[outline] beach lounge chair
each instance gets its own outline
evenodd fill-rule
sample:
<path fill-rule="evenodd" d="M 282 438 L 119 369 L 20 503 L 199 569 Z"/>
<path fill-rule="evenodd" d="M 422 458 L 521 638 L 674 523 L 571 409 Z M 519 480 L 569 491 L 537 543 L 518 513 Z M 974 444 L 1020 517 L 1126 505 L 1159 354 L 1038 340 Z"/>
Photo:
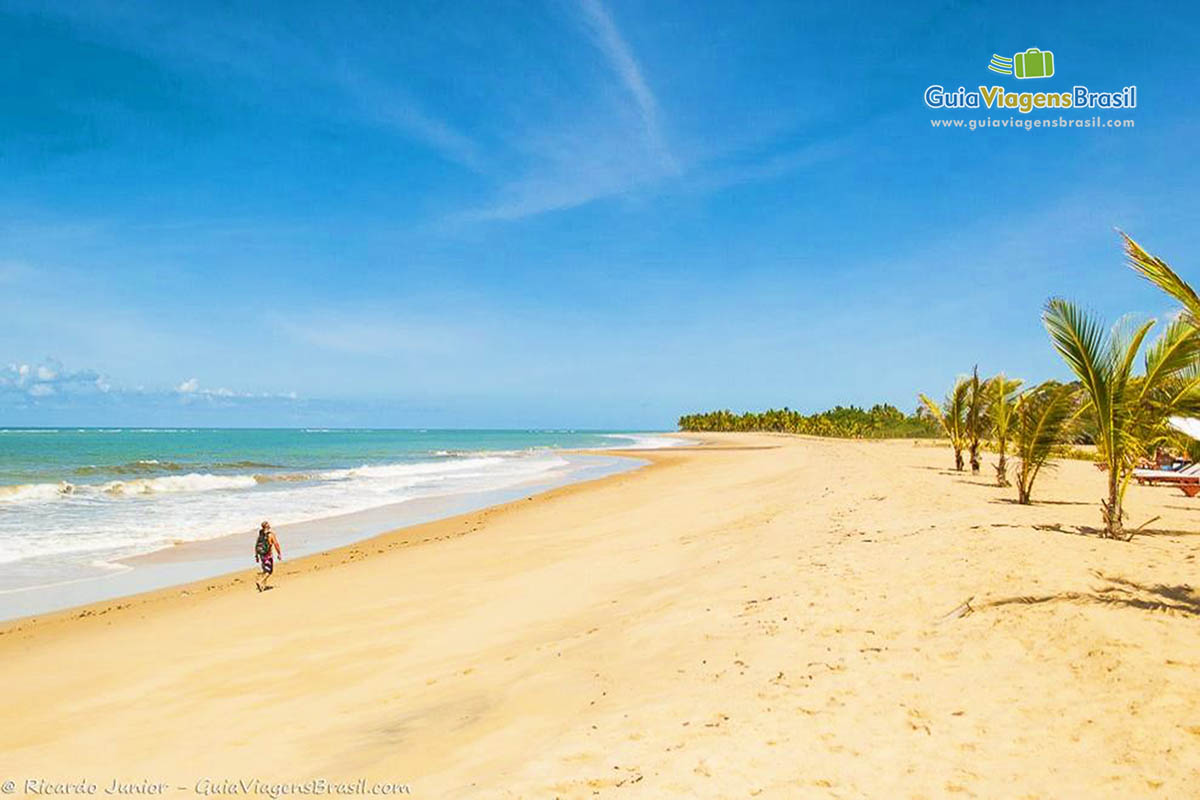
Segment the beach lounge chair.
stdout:
<path fill-rule="evenodd" d="M 1194 497 L 1200 494 L 1200 478 L 1197 478 L 1194 482 L 1190 481 L 1186 481 L 1175 484 L 1187 497 Z"/>
<path fill-rule="evenodd" d="M 1150 484 L 1148 485 L 1190 483 L 1195 479 L 1200 479 L 1200 461 L 1177 470 L 1168 470 L 1136 468 L 1133 472 L 1134 479 L 1140 484 Z"/>
<path fill-rule="evenodd" d="M 1178 470 L 1134 469 L 1134 477 L 1140 484 L 1173 486 L 1180 489 L 1187 497 L 1194 497 L 1200 494 L 1200 462 Z"/>

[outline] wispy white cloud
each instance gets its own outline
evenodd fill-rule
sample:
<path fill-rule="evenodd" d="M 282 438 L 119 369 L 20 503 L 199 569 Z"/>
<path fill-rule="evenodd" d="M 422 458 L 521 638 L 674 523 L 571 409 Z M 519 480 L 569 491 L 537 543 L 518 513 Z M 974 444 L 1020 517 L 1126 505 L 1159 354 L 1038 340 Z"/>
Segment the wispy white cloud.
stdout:
<path fill-rule="evenodd" d="M 536 155 L 536 166 L 523 175 L 510 181 L 499 189 L 492 204 L 466 216 L 475 219 L 512 220 L 581 206 L 596 200 L 629 194 L 656 184 L 667 175 L 656 161 L 647 159 L 635 149 L 630 148 L 628 130 L 600 121 L 586 121 L 574 129 L 533 132 L 527 135 L 523 146 Z"/>
<path fill-rule="evenodd" d="M 741 184 L 770 181 L 811 168 L 849 152 L 856 133 L 829 138 L 806 136 L 807 143 L 788 146 L 784 140 L 790 131 L 774 129 L 756 134 L 746 133 L 742 142 L 694 142 L 681 159 L 669 143 L 661 105 L 639 59 L 602 0 L 576 0 L 576 20 L 603 59 L 605 70 L 615 76 L 617 86 L 598 93 L 600 98 L 616 96 L 626 98 L 615 105 L 601 101 L 556 127 L 544 127 L 524 132 L 518 149 L 529 157 L 530 169 L 500 186 L 490 204 L 459 215 L 458 219 L 511 221 L 583 206 L 602 199 L 652 197 L 677 191 L 711 193 Z"/>
<path fill-rule="evenodd" d="M 542 149 L 548 162 L 556 167 L 534 172 L 503 187 L 496 202 L 487 208 L 464 215 L 467 220 L 514 220 L 582 206 L 594 201 L 618 196 L 639 197 L 674 192 L 710 194 L 738 185 L 778 180 L 842 157 L 851 151 L 856 137 L 822 139 L 766 155 L 747 156 L 734 153 L 722 157 L 714 156 L 685 173 L 668 175 L 632 158 L 616 132 L 612 141 L 604 141 L 598 135 L 590 149 L 580 151 L 571 147 L 570 141 L 548 142 Z"/>
<path fill-rule="evenodd" d="M 803 171 L 842 157 L 852 150 L 853 136 L 839 139 L 825 139 L 763 157 L 747 160 L 736 160 L 726 163 L 717 163 L 685 179 L 684 184 L 687 189 L 703 193 L 715 192 L 734 186 L 751 183 L 767 182 Z"/>
<path fill-rule="evenodd" d="M 704 141 L 707 134 L 674 130 L 655 89 L 655 77 L 631 42 L 639 41 L 636 19 L 620 20 L 603 0 L 566 0 L 564 25 L 569 43 L 538 68 L 571 76 L 573 85 L 557 84 L 554 92 L 501 92 L 494 108 L 462 108 L 461 97 L 447 97 L 422 89 L 421 74 L 404 71 L 415 59 L 393 57 L 394 41 L 413 34 L 366 15 L 329 20 L 329 28 L 292 24 L 266 14 L 250 17 L 216 8 L 192 15 L 184 23 L 154 2 L 136 0 L 118 5 L 38 6 L 38 13 L 63 19 L 85 37 L 148 55 L 180 71 L 211 73 L 214 69 L 230 79 L 230 92 L 252 95 L 252 99 L 304 98 L 290 108 L 393 133 L 483 177 L 471 189 L 480 193 L 465 201 L 466 209 L 447 214 L 449 221 L 514 220 L 580 207 L 598 200 L 647 195 L 673 190 L 716 191 L 733 184 L 764 180 L 804 167 L 810 156 L 804 152 L 789 162 L 789 154 L 738 163 L 713 155 L 738 149 L 727 141 Z M 480 47 L 478 70 L 504 62 L 503 41 L 497 40 L 497 54 Z M 0 285 L 20 274 L 11 267 L 0 263 Z"/>
<path fill-rule="evenodd" d="M 331 77 L 357 108 L 363 118 L 375 124 L 385 126 L 426 145 L 446 159 L 478 172 L 484 170 L 484 158 L 478 145 L 469 137 L 447 121 L 431 113 L 415 100 L 407 90 L 393 82 L 382 81 L 366 72 L 344 64 L 331 70 Z"/>
<path fill-rule="evenodd" d="M 592 35 L 595 42 L 636 102 L 648 141 L 666 169 L 671 172 L 679 172 L 679 167 L 667 144 L 662 127 L 659 103 L 646 81 L 641 67 L 605 5 L 599 0 L 579 0 L 584 20 Z"/>
<path fill-rule="evenodd" d="M 589 63 L 588 75 L 601 77 L 598 82 L 580 84 L 576 96 L 559 98 L 557 113 L 550 121 L 540 115 L 534 123 L 507 135 L 516 163 L 524 164 L 521 171 L 498 184 L 489 202 L 455 216 L 455 220 L 515 220 L 579 207 L 598 200 L 631 196 L 679 177 L 685 170 L 668 141 L 663 111 L 639 60 L 602 0 L 575 0 L 565 24 L 578 35 L 582 34 L 591 47 L 574 49 L 573 56 Z"/>

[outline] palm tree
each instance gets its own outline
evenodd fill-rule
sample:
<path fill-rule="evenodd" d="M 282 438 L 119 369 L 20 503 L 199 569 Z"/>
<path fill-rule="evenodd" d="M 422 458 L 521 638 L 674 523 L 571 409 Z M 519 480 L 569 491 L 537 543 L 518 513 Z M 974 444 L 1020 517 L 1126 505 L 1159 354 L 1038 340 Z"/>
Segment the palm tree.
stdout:
<path fill-rule="evenodd" d="M 1048 381 L 1018 395 L 1012 407 L 1012 430 L 1014 455 L 1018 458 L 1017 479 L 1019 504 L 1030 504 L 1033 482 L 1043 467 L 1050 467 L 1049 459 L 1055 447 L 1065 439 L 1067 431 L 1073 420 L 1074 390 L 1072 386 Z"/>
<path fill-rule="evenodd" d="M 923 393 L 918 397 L 939 424 L 949 440 L 954 452 L 955 470 L 962 471 L 963 467 L 962 451 L 967 444 L 966 431 L 966 420 L 968 401 L 971 385 L 971 379 L 960 377 L 946 398 L 944 408 Z"/>
<path fill-rule="evenodd" d="M 1184 318 L 1169 325 L 1160 339 L 1145 351 L 1144 375 L 1133 374 L 1136 357 L 1155 322 L 1151 320 L 1132 330 L 1119 325 L 1106 335 L 1099 320 L 1083 312 L 1069 302 L 1055 298 L 1047 303 L 1043 319 L 1056 349 L 1080 380 L 1086 401 L 1084 410 L 1096 428 L 1096 442 L 1102 463 L 1107 467 L 1108 497 L 1101 501 L 1105 538 L 1126 539 L 1123 524 L 1123 498 L 1135 464 L 1148 448 L 1166 439 L 1168 418 L 1175 414 L 1194 415 L 1200 412 L 1200 384 L 1195 377 L 1195 363 L 1200 354 L 1200 333 Z"/>
<path fill-rule="evenodd" d="M 976 364 L 969 380 L 969 387 L 964 425 L 969 451 L 969 460 L 972 473 L 977 474 L 980 470 L 980 464 L 978 454 L 981 439 L 985 431 L 984 413 L 986 404 L 986 398 L 978 374 L 978 368 Z"/>
<path fill-rule="evenodd" d="M 986 404 L 985 417 L 996 442 L 999 455 L 998 462 L 995 467 L 997 475 L 997 485 L 1003 487 L 1010 485 L 1007 473 L 1007 448 L 1013 414 L 1018 398 L 1017 392 L 1022 384 L 1022 380 L 1008 380 L 1004 374 L 1000 373 L 987 381 L 985 385 Z"/>
<path fill-rule="evenodd" d="M 1163 260 L 1150 254 L 1135 241 L 1124 232 L 1120 232 L 1123 242 L 1128 264 L 1141 275 L 1181 303 L 1182 307 L 1182 318 L 1193 327 L 1200 329 L 1200 298 L 1190 285 L 1184 280 Z M 1189 439 L 1181 449 L 1188 450 L 1195 450 L 1197 444 Z M 1168 438 L 1175 440 L 1171 444 L 1180 444 L 1180 438 L 1177 434 Z M 1193 362 L 1192 371 L 1200 369 L 1200 364 Z"/>

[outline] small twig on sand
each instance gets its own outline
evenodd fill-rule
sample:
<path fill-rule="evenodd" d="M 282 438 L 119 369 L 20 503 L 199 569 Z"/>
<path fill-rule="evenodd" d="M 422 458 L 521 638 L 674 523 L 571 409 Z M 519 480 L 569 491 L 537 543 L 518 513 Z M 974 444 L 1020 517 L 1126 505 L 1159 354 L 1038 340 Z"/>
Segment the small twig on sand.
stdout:
<path fill-rule="evenodd" d="M 969 597 L 954 609 L 942 616 L 941 621 L 956 619 L 966 616 L 974 612 L 974 610 L 970 604 L 974 596 Z"/>
<path fill-rule="evenodd" d="M 1149 525 L 1162 517 L 1160 516 L 1154 516 L 1142 524 L 1128 531 L 1128 535 L 1124 538 L 1127 541 L 1131 540 L 1135 535 L 1139 533 Z"/>

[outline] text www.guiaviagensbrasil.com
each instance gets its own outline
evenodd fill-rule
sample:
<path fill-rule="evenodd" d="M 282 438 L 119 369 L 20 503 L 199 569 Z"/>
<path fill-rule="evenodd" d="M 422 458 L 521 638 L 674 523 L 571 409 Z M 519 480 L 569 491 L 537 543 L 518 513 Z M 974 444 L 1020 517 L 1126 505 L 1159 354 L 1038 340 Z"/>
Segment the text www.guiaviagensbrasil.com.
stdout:
<path fill-rule="evenodd" d="M 1090 118 L 1070 119 L 1062 117 L 1047 119 L 1033 119 L 1012 117 L 1000 119 L 996 118 L 968 119 L 930 119 L 933 128 L 953 128 L 974 131 L 981 130 L 1009 128 L 1019 130 L 1029 130 L 1045 128 L 1057 129 L 1134 128 L 1134 119 L 1104 119 L 1098 115 Z"/>

